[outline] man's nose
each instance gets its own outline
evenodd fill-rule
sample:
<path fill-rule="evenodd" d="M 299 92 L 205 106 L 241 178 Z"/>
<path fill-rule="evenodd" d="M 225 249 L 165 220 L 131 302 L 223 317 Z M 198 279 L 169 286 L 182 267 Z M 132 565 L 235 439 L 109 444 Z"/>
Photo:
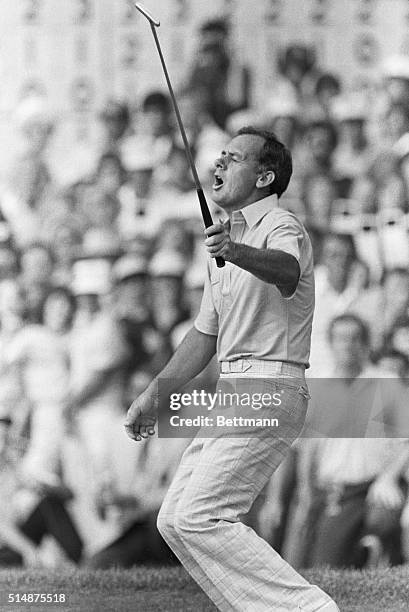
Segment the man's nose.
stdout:
<path fill-rule="evenodd" d="M 225 169 L 226 167 L 226 161 L 224 157 L 221 156 L 215 160 L 215 165 L 216 169 Z"/>

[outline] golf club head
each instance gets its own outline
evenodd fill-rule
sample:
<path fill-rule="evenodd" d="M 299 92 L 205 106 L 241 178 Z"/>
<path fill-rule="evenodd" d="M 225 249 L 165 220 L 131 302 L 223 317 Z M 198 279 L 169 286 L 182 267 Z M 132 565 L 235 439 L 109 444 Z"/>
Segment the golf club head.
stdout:
<path fill-rule="evenodd" d="M 156 27 L 160 27 L 160 21 L 154 19 L 147 9 L 144 7 L 139 3 L 135 3 L 135 8 L 143 15 L 148 19 L 148 21 Z"/>

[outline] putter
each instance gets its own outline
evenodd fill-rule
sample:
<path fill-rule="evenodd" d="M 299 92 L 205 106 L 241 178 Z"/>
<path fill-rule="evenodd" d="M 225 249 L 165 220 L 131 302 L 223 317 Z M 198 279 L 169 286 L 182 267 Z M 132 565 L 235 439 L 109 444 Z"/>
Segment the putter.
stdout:
<path fill-rule="evenodd" d="M 150 12 L 143 7 L 140 3 L 135 3 L 135 8 L 149 21 L 166 80 L 176 117 L 193 177 L 205 227 L 207 228 L 213 224 L 213 222 L 203 189 L 199 178 L 190 147 L 180 113 L 167 68 L 165 62 L 157 33 L 156 28 L 160 26 L 160 22 L 154 19 Z M 224 258 L 216 257 L 216 264 L 219 268 L 224 267 L 225 263 Z"/>

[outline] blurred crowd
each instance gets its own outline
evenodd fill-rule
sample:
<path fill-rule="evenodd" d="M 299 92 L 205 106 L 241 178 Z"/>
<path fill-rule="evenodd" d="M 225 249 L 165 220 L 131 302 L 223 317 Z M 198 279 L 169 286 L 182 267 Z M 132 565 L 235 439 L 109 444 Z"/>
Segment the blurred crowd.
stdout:
<path fill-rule="evenodd" d="M 127 406 L 163 366 L 193 322 L 199 307 L 206 269 L 202 222 L 193 182 L 168 95 L 163 91 L 151 91 L 134 104 L 109 99 L 99 115 L 99 139 L 68 148 L 58 162 L 49 154 L 60 123 L 45 99 L 31 96 L 21 101 L 13 117 L 16 143 L 0 182 L 0 493 L 0 565 L 9 566 L 72 563 L 100 567 L 176 562 L 156 531 L 156 513 L 188 440 L 154 438 L 141 445 L 128 441 L 122 427 Z M 293 151 L 294 177 L 280 204 L 304 220 L 313 241 L 316 270 L 316 311 L 313 327 L 310 378 L 335 377 L 349 380 L 343 391 L 352 421 L 361 409 L 362 378 L 392 376 L 405 388 L 409 367 L 409 55 L 385 60 L 378 79 L 351 91 L 337 74 L 324 71 L 312 48 L 292 44 L 279 54 L 276 73 L 260 107 L 251 106 L 252 73 L 243 65 L 241 100 L 231 102 L 228 89 L 231 61 L 227 23 L 217 20 L 205 23 L 198 33 L 196 60 L 177 98 L 203 186 L 210 198 L 215 159 L 238 128 L 248 124 L 272 130 Z M 398 564 L 408 559 L 409 506 L 406 500 L 406 444 L 401 438 L 358 440 L 335 436 L 325 439 L 302 439 L 259 499 L 247 520 L 298 568 L 322 564 L 360 567 L 377 563 Z M 200 380 L 211 387 L 217 376 L 217 363 L 212 362 Z M 212 205 L 215 220 L 225 214 Z M 400 404 L 392 418 L 403 418 Z"/>

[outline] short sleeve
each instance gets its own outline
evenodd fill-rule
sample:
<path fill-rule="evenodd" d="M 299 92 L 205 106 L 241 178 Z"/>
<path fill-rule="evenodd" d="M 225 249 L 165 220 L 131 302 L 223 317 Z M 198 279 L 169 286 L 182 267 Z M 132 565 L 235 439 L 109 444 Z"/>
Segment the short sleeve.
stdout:
<path fill-rule="evenodd" d="M 301 270 L 303 268 L 302 253 L 305 236 L 302 226 L 294 219 L 290 217 L 287 217 L 269 231 L 267 238 L 267 248 L 280 250 L 293 256 L 300 265 Z"/>
<path fill-rule="evenodd" d="M 202 333 L 209 335 L 218 336 L 218 314 L 214 306 L 211 287 L 209 266 L 207 266 L 207 271 L 201 305 L 199 313 L 194 323 L 195 328 Z"/>

